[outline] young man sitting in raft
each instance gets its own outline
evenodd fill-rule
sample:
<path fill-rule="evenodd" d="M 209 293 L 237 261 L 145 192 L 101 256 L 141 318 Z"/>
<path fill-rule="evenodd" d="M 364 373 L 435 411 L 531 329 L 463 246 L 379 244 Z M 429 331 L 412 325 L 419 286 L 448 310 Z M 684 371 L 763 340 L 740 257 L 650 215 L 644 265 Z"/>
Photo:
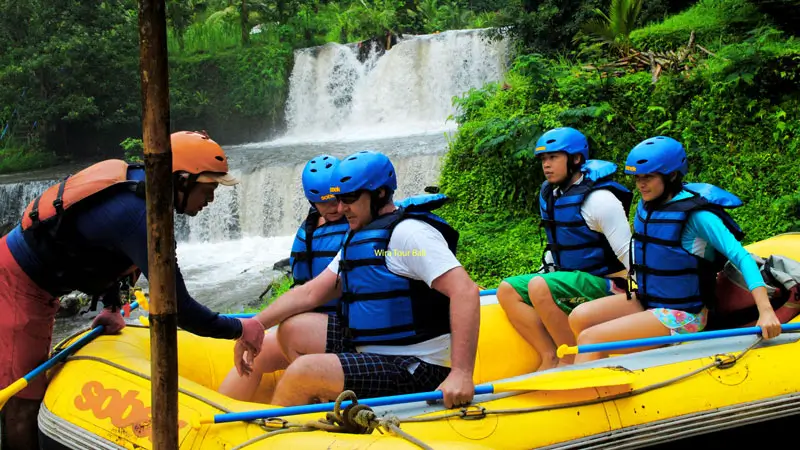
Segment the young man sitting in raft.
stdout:
<path fill-rule="evenodd" d="M 535 154 L 540 158 L 546 180 L 540 189 L 540 211 L 548 242 L 544 262 L 545 273 L 526 274 L 507 278 L 500 283 L 497 297 L 511 323 L 523 338 L 535 348 L 543 360 L 538 370 L 546 370 L 560 365 L 572 363 L 572 356 L 565 357 L 559 364 L 556 354 L 557 347 L 563 344 L 575 346 L 575 339 L 569 326 L 567 316 L 577 304 L 624 291 L 631 231 L 627 216 L 632 198 L 631 191 L 611 180 L 616 167 L 613 163 L 599 160 L 589 160 L 588 141 L 583 134 L 572 128 L 557 128 L 547 132 L 536 143 Z"/>
<path fill-rule="evenodd" d="M 349 225 L 343 214 L 338 209 L 338 203 L 333 195 L 329 193 L 331 176 L 340 161 L 335 157 L 323 154 L 313 158 L 306 163 L 301 177 L 304 194 L 311 206 L 308 215 L 298 229 L 291 249 L 290 262 L 294 286 L 299 286 L 311 280 L 325 270 L 339 251 L 349 231 Z M 271 403 L 272 389 L 259 392 L 258 388 L 264 374 L 268 374 L 286 368 L 289 363 L 278 343 L 277 334 L 270 332 L 265 335 L 261 352 L 254 360 L 251 373 L 240 376 L 234 367 L 219 387 L 219 392 L 232 398 L 244 401 L 253 401 L 257 399 L 265 403 Z M 338 298 L 314 309 L 314 313 L 331 314 L 337 312 Z M 320 345 L 324 345 L 323 336 Z"/>
<path fill-rule="evenodd" d="M 455 257 L 458 233 L 440 218 L 430 212 L 440 206 L 445 199 L 441 194 L 399 209 L 391 200 L 397 187 L 396 171 L 389 159 L 381 153 L 362 151 L 345 158 L 334 171 L 331 190 L 339 202 L 339 210 L 347 217 L 351 230 L 342 249 L 326 270 L 310 281 L 289 291 L 257 315 L 256 319 L 268 328 L 280 323 L 278 339 L 291 363 L 277 385 L 272 403 L 287 406 L 334 400 L 343 390 L 352 390 L 360 398 L 442 390 L 446 407 L 467 405 L 474 396 L 473 372 L 477 346 L 480 310 L 479 289 Z M 341 298 L 339 311 L 334 315 L 307 313 L 337 297 Z M 234 361 L 240 373 L 249 369 L 253 359 L 241 360 L 246 348 L 237 344 Z"/>
<path fill-rule="evenodd" d="M 642 198 L 637 207 L 634 225 L 633 261 L 629 277 L 638 284 L 626 294 L 610 296 L 577 306 L 568 319 L 580 345 L 698 332 L 706 326 L 708 305 L 715 300 L 716 275 L 728 258 L 742 273 L 759 310 L 758 326 L 762 328 L 763 338 L 770 339 L 780 335 L 781 325 L 770 303 L 764 281 L 754 261 L 740 243 L 744 233 L 724 209 L 741 206 L 741 201 L 734 195 L 715 186 L 703 183 L 683 184 L 682 180 L 688 171 L 688 162 L 684 147 L 677 141 L 668 137 L 659 136 L 643 141 L 633 148 L 626 161 L 625 172 L 636 177 L 636 184 Z M 608 356 L 604 351 L 576 355 L 575 363 L 593 360 Z M 647 347 L 616 351 L 622 353 L 642 351 Z"/>

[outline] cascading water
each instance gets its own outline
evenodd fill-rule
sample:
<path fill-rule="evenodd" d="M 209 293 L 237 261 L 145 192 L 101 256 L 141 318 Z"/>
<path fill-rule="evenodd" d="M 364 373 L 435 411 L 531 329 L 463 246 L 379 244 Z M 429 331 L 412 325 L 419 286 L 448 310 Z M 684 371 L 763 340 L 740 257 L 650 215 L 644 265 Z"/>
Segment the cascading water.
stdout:
<path fill-rule="evenodd" d="M 176 216 L 176 231 L 178 264 L 191 294 L 199 301 L 218 312 L 239 311 L 243 305 L 253 304 L 264 288 L 278 273 L 271 269 L 275 262 L 288 256 L 294 234 L 310 207 L 302 193 L 300 173 L 307 160 L 321 153 L 342 157 L 363 149 L 372 149 L 386 153 L 392 159 L 398 174 L 398 199 L 421 193 L 426 186 L 437 184 L 442 157 L 448 148 L 445 132 L 455 129 L 455 124 L 446 120 L 454 111 L 452 97 L 502 78 L 508 50 L 505 42 L 487 42 L 479 29 L 406 38 L 384 53 L 371 49 L 361 63 L 358 58 L 358 46 L 333 44 L 296 51 L 287 104 L 287 130 L 284 136 L 273 141 L 227 148 L 233 173 L 242 181 L 235 187 L 220 186 L 215 193 L 215 200 L 195 217 Z M 16 222 L 29 201 L 66 174 L 53 170 L 52 178 L 45 180 L 0 184 L 0 225 Z M 57 327 L 56 337 L 86 324 L 84 318 Z"/>
<path fill-rule="evenodd" d="M 373 47 L 363 62 L 358 60 L 358 47 L 333 43 L 317 48 L 299 50 L 295 56 L 295 66 L 290 79 L 290 92 L 286 110 L 288 131 L 277 143 L 362 140 L 366 138 L 396 137 L 452 130 L 456 124 L 446 119 L 455 111 L 451 99 L 488 82 L 499 80 L 504 72 L 509 49 L 506 40 L 489 42 L 483 29 L 464 31 L 448 31 L 440 34 L 417 36 L 399 42 L 382 56 Z"/>

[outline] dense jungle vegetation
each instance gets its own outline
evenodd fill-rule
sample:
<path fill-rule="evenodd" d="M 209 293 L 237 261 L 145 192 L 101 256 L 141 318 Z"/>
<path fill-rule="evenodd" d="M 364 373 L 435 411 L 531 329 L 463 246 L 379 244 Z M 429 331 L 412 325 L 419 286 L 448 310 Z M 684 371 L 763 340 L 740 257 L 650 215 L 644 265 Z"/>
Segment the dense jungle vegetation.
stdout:
<path fill-rule="evenodd" d="M 460 259 L 483 286 L 495 286 L 505 276 L 537 270 L 540 264 L 545 233 L 539 228 L 538 193 L 544 176 L 532 152 L 540 133 L 557 126 L 575 126 L 590 137 L 592 157 L 618 163 L 618 179 L 634 191 L 632 178 L 621 173 L 627 152 L 640 141 L 655 135 L 669 135 L 685 144 L 691 162 L 687 181 L 711 182 L 739 196 L 745 205 L 731 212 L 746 232 L 746 244 L 783 232 L 800 230 L 800 61 L 800 4 L 796 1 L 700 0 L 650 23 L 641 19 L 646 1 L 612 0 L 579 26 L 552 21 L 551 29 L 564 31 L 558 41 L 542 46 L 542 36 L 523 36 L 522 48 L 505 80 L 468 93 L 457 99 L 459 132 L 451 144 L 441 178 L 444 191 L 455 199 L 443 214 L 461 230 Z"/>
<path fill-rule="evenodd" d="M 540 166 L 532 155 L 536 138 L 549 128 L 569 124 L 591 137 L 593 157 L 622 164 L 629 149 L 644 138 L 663 133 L 684 142 L 691 158 L 688 181 L 709 181 L 738 195 L 746 205 L 732 212 L 752 242 L 784 231 L 799 230 L 800 56 L 800 0 L 312 0 L 183 0 L 167 2 L 170 62 L 171 116 L 173 128 L 209 129 L 224 144 L 267 138 L 281 130 L 294 49 L 334 42 L 371 42 L 390 47 L 393 36 L 492 26 L 495 37 L 513 38 L 516 50 L 512 66 L 505 79 L 454 99 L 459 111 L 454 118 L 460 128 L 450 145 L 441 177 L 441 189 L 456 200 L 442 211 L 461 231 L 460 259 L 480 284 L 494 287 L 502 277 L 538 268 L 542 245 L 536 201 L 542 178 Z M 41 167 L 66 160 L 121 154 L 135 147 L 126 138 L 141 135 L 136 0 L 32 0 L 23 2 L 0 0 L 0 173 Z M 619 180 L 633 188 L 630 178 L 620 174 Z"/>

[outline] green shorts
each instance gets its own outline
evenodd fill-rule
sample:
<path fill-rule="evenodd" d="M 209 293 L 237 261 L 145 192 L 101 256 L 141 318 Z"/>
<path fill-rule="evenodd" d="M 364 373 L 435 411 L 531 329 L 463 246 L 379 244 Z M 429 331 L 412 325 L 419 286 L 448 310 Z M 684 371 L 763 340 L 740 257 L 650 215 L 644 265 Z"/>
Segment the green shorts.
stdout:
<path fill-rule="evenodd" d="M 568 315 L 575 307 L 584 302 L 624 292 L 625 290 L 615 289 L 615 284 L 613 280 L 578 271 L 563 272 L 553 272 L 541 274 L 527 274 L 510 277 L 503 280 L 514 288 L 516 292 L 520 295 L 525 303 L 532 306 L 528 291 L 528 284 L 535 277 L 542 277 L 548 286 L 555 302 Z"/>

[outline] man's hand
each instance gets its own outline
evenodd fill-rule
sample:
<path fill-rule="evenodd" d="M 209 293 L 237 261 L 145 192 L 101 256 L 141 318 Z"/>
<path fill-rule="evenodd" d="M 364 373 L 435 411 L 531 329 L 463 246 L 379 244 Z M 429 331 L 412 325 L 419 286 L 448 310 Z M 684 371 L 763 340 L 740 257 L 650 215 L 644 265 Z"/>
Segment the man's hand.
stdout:
<path fill-rule="evenodd" d="M 246 350 L 246 345 L 241 340 L 237 340 L 235 344 L 234 353 L 234 361 L 237 372 L 240 377 L 249 376 L 253 370 L 254 358 L 250 352 Z"/>
<path fill-rule="evenodd" d="M 240 376 L 247 375 L 252 371 L 252 365 L 255 358 L 260 352 L 264 338 L 265 330 L 264 326 L 259 321 L 252 318 L 240 319 L 242 323 L 242 336 L 237 340 L 234 351 L 235 365 Z"/>
<path fill-rule="evenodd" d="M 452 369 L 448 376 L 437 389 L 443 391 L 444 403 L 447 408 L 467 406 L 472 400 L 474 396 L 474 392 L 475 388 L 472 375 L 456 369 Z"/>
<path fill-rule="evenodd" d="M 781 324 L 774 311 L 771 309 L 760 313 L 757 325 L 762 331 L 762 335 L 764 339 L 771 339 L 780 335 L 782 331 Z"/>
<path fill-rule="evenodd" d="M 92 328 L 101 325 L 104 327 L 103 334 L 119 334 L 126 325 L 125 320 L 119 312 L 114 312 L 109 309 L 104 308 L 94 319 L 92 323 Z"/>

